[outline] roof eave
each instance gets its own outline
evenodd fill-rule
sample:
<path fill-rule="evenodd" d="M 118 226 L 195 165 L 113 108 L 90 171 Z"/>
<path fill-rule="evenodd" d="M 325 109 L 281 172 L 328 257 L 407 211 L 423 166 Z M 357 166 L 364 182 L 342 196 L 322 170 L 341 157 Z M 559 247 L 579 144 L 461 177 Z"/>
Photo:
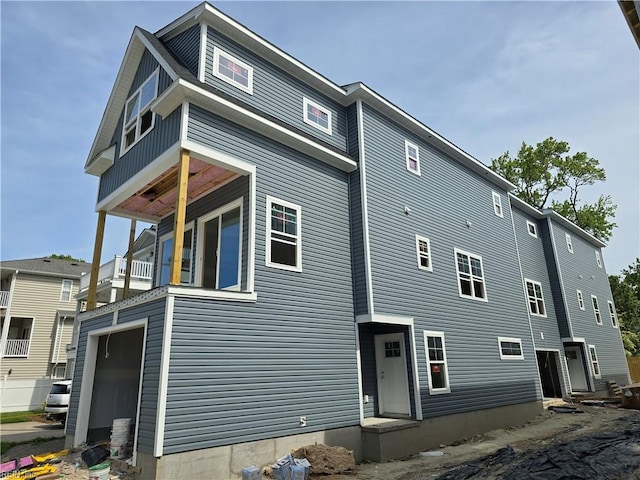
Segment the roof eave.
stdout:
<path fill-rule="evenodd" d="M 542 209 L 543 216 L 550 218 L 558 223 L 559 223 L 570 230 L 574 233 L 598 247 L 603 248 L 607 246 L 607 244 L 581 228 L 577 225 L 558 213 L 554 210 L 550 208 Z"/>

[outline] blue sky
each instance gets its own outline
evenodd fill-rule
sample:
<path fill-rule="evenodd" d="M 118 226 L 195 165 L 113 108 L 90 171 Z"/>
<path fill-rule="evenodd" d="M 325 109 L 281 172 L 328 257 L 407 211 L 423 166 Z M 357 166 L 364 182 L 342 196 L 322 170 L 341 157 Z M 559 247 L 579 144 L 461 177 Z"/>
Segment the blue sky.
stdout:
<path fill-rule="evenodd" d="M 549 136 L 568 141 L 574 151 L 584 151 L 599 160 L 607 173 L 607 183 L 584 189 L 583 200 L 592 202 L 599 194 L 610 194 L 618 207 L 616 221 L 619 225 L 604 253 L 608 273 L 617 273 L 640 256 L 640 169 L 640 74 L 638 49 L 616 2 L 220 2 L 213 5 L 338 84 L 361 81 L 486 164 L 506 150 L 516 153 L 522 141 L 534 144 Z M 95 236 L 97 179 L 82 171 L 134 25 L 154 32 L 198 4 L 193 2 L 1 2 L 1 176 L 0 259 L 5 260 L 65 253 L 91 261 Z M 108 215 L 102 261 L 127 250 L 129 221 Z"/>

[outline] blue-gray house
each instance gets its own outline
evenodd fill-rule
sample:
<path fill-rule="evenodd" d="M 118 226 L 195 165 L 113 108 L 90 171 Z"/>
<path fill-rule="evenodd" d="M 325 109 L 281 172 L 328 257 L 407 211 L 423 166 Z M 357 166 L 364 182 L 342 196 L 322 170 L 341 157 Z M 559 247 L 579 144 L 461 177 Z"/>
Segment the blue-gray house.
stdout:
<path fill-rule="evenodd" d="M 135 28 L 84 169 L 98 178 L 96 254 L 99 259 L 106 214 L 157 224 L 154 287 L 148 292 L 95 308 L 90 286 L 88 310 L 79 315 L 74 386 L 66 432 L 68 445 L 107 438 L 113 418 L 131 417 L 133 458 L 145 478 L 236 478 L 246 464 L 268 464 L 294 447 L 316 442 L 347 446 L 360 458 L 383 461 L 529 418 L 541 411 L 543 398 L 606 390 L 606 380 L 630 381 L 601 252 L 602 243 L 552 211 L 540 212 L 514 197 L 509 182 L 362 83 L 338 86 L 205 2 L 154 34 Z"/>

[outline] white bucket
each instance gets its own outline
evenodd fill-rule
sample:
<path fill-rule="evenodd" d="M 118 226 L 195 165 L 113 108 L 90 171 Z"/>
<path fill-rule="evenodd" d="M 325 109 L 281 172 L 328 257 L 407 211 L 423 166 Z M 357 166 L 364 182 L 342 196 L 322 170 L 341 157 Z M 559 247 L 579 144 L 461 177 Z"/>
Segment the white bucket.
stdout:
<path fill-rule="evenodd" d="M 117 444 L 112 442 L 110 446 L 110 457 L 119 459 L 125 457 L 127 444 L 126 441 L 121 444 Z"/>
<path fill-rule="evenodd" d="M 100 464 L 93 467 L 89 470 L 89 480 L 110 480 L 110 464 Z"/>
<path fill-rule="evenodd" d="M 111 444 L 119 446 L 126 445 L 129 437 L 130 418 L 121 418 L 113 420 L 113 424 L 111 436 Z"/>

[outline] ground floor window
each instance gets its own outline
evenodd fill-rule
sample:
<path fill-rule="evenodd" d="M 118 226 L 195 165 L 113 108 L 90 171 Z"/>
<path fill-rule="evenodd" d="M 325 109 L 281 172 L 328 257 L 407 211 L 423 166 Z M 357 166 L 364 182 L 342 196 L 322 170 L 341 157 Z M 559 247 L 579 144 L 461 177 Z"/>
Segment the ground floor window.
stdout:
<path fill-rule="evenodd" d="M 450 389 L 447 364 L 444 332 L 425 331 L 424 335 L 429 383 L 429 390 L 430 394 L 450 393 Z"/>
<path fill-rule="evenodd" d="M 590 358 L 594 374 L 596 378 L 600 378 L 601 374 L 600 373 L 599 364 L 596 349 L 597 348 L 593 345 L 589 345 Z"/>
<path fill-rule="evenodd" d="M 516 338 L 498 337 L 498 341 L 500 356 L 501 359 L 506 360 L 504 359 L 510 360 L 511 359 L 520 360 L 524 359 L 521 340 L 520 338 Z"/>

